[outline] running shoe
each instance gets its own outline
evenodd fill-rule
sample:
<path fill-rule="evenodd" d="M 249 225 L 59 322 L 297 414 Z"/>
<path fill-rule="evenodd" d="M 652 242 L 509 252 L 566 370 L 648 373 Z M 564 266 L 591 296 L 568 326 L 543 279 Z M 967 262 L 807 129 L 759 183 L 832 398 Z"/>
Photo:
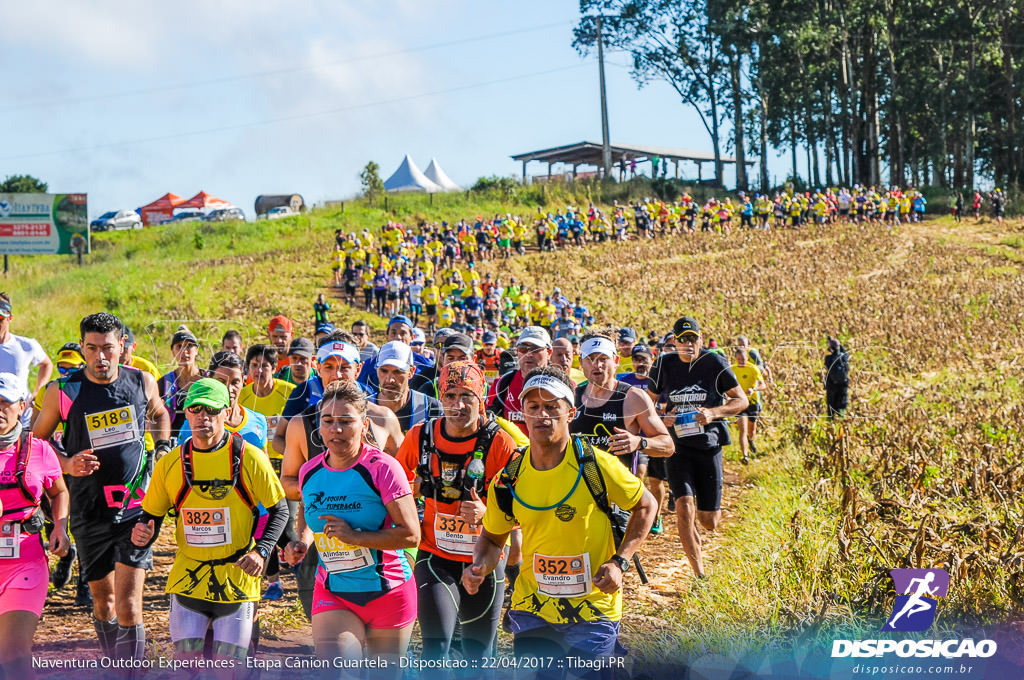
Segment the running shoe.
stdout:
<path fill-rule="evenodd" d="M 83 608 L 92 608 L 93 604 L 93 599 L 87 583 L 83 579 L 79 579 L 77 585 L 77 589 L 75 601 L 75 606 Z"/>
<path fill-rule="evenodd" d="M 270 601 L 275 601 L 280 600 L 283 596 L 283 589 L 279 581 L 271 584 L 262 595 L 262 599 Z"/>
<path fill-rule="evenodd" d="M 758 453 L 757 448 L 753 440 L 749 440 L 749 448 L 751 453 L 756 454 Z"/>
<path fill-rule="evenodd" d="M 663 532 L 662 519 L 661 515 L 658 515 L 650 531 L 651 535 L 661 535 Z"/>
<path fill-rule="evenodd" d="M 675 497 L 671 494 L 669 494 L 667 505 L 667 510 L 670 512 L 675 512 Z"/>

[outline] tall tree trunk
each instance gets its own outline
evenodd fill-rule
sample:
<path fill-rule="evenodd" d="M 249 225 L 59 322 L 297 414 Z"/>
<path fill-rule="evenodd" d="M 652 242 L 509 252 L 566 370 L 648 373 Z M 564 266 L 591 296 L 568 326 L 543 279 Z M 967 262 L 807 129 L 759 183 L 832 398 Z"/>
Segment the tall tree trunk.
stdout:
<path fill-rule="evenodd" d="M 712 140 L 713 148 L 716 186 L 723 186 L 723 170 L 720 143 L 720 123 L 718 110 L 717 63 L 714 48 L 714 36 L 709 30 L 708 35 L 708 43 L 709 65 L 707 77 L 707 87 L 712 121 Z"/>
<path fill-rule="evenodd" d="M 896 69 L 896 58 L 893 46 L 894 37 L 896 32 L 895 25 L 896 16 L 894 2 L 887 0 L 886 4 L 887 16 L 887 63 L 889 78 L 889 98 L 890 126 L 892 130 L 889 161 L 890 167 L 890 184 L 900 186 L 905 183 L 903 125 L 902 101 L 900 95 L 900 83 Z"/>
<path fill-rule="evenodd" d="M 791 157 L 792 165 L 791 176 L 794 181 L 799 177 L 797 169 L 797 148 L 796 125 L 795 115 L 791 110 L 789 125 L 791 148 Z"/>
<path fill-rule="evenodd" d="M 965 177 L 964 186 L 969 192 L 974 190 L 976 116 L 974 104 L 974 73 L 976 65 L 976 49 L 973 31 L 970 41 L 969 50 L 967 82 L 965 88 L 967 92 L 966 103 L 968 114 L 966 127 L 964 163 L 965 167 Z"/>
<path fill-rule="evenodd" d="M 736 189 L 743 191 L 748 189 L 744 138 L 743 99 L 741 86 L 740 67 L 741 56 L 734 48 L 729 50 L 730 83 L 732 92 L 733 108 L 734 143 L 736 163 Z"/>

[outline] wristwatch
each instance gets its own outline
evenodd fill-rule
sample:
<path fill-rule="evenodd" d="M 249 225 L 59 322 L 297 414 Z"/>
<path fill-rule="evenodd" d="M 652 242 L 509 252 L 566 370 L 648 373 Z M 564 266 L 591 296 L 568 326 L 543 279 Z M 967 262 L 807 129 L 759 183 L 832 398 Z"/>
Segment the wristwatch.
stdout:
<path fill-rule="evenodd" d="M 643 451 L 648 447 L 649 443 L 648 439 L 645 437 L 640 437 L 640 441 L 637 451 Z"/>
<path fill-rule="evenodd" d="M 616 554 L 607 560 L 614 563 L 618 566 L 623 573 L 627 572 L 630 567 L 630 561 L 623 557 Z"/>
<path fill-rule="evenodd" d="M 270 553 L 267 548 L 263 546 L 257 546 L 253 550 L 259 554 L 265 561 Z"/>

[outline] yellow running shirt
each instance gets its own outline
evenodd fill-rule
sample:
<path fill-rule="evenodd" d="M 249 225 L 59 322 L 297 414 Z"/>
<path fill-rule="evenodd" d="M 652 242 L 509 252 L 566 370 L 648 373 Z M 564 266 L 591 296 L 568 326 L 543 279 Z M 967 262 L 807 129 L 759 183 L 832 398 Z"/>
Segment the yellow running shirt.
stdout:
<path fill-rule="evenodd" d="M 253 510 L 245 504 L 236 490 L 231 489 L 219 499 L 194 483 L 175 517 L 175 537 L 177 548 L 173 565 L 167 579 L 166 591 L 208 601 L 227 603 L 260 600 L 260 576 L 250 576 L 234 565 L 244 549 L 251 548 L 255 521 Z M 284 496 L 284 491 L 266 456 L 257 448 L 245 442 L 239 484 L 243 484 L 253 502 L 272 508 Z M 154 516 L 162 516 L 170 510 L 183 485 L 180 445 L 156 462 L 151 483 L 142 503 L 143 510 Z M 225 445 L 213 452 L 193 452 L 194 480 L 231 480 L 230 437 Z"/>
<path fill-rule="evenodd" d="M 610 520 L 598 507 L 582 479 L 569 497 L 565 497 L 579 477 L 579 467 L 573 452 L 568 451 L 561 462 L 552 470 L 538 471 L 531 465 L 528 449 L 520 466 L 515 492 L 524 502 L 536 507 L 548 507 L 566 498 L 556 509 L 538 511 L 529 509 L 513 499 L 515 518 L 505 516 L 496 502 L 488 503 L 482 524 L 489 533 L 500 535 L 510 532 L 518 522 L 523 530 L 523 562 L 511 605 L 513 609 L 534 614 L 551 623 L 603 620 L 619 621 L 621 617 L 622 593 L 605 594 L 593 586 L 593 577 L 598 567 L 614 554 L 615 549 Z M 615 458 L 602 450 L 595 450 L 595 455 L 607 488 L 609 501 L 626 510 L 633 508 L 641 499 L 644 489 L 642 482 Z M 495 477 L 491 482 L 490 498 L 496 498 L 495 487 L 499 478 Z M 562 578 L 551 578 L 555 573 Z"/>

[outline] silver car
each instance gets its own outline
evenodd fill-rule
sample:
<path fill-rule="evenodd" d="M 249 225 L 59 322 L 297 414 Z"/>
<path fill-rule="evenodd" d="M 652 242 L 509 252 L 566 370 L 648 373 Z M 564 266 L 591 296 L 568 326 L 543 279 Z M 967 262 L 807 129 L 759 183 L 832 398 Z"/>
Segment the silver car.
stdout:
<path fill-rule="evenodd" d="M 132 210 L 120 210 L 116 211 L 108 211 L 95 220 L 91 222 L 90 226 L 92 230 L 97 232 L 101 231 L 131 229 L 141 229 L 143 226 L 142 219 L 136 211 Z"/>

